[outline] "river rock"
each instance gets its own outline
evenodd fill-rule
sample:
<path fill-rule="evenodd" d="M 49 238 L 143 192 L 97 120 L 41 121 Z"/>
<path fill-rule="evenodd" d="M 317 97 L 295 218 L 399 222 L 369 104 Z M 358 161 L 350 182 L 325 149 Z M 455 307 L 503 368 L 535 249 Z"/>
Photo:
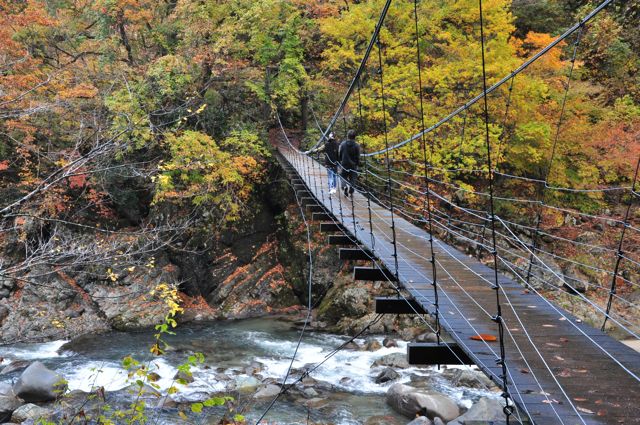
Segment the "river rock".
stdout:
<path fill-rule="evenodd" d="M 455 386 L 462 386 L 472 388 L 493 388 L 494 386 L 493 382 L 482 372 L 465 369 L 445 369 L 441 374 L 450 381 Z"/>
<path fill-rule="evenodd" d="M 173 379 L 180 382 L 188 383 L 192 383 L 194 382 L 194 378 L 192 374 L 189 374 L 183 371 L 179 371 L 174 375 Z"/>
<path fill-rule="evenodd" d="M 66 383 L 62 376 L 53 371 L 49 370 L 45 365 L 38 361 L 36 361 L 26 368 L 12 389 L 16 395 L 27 402 L 43 402 L 55 400 L 59 396 L 66 390 Z"/>
<path fill-rule="evenodd" d="M 364 423 L 364 425 L 400 425 L 400 423 L 395 417 L 391 416 L 384 415 L 380 415 L 378 416 L 374 416 L 367 419 Z"/>
<path fill-rule="evenodd" d="M 22 403 L 15 395 L 10 384 L 6 383 L 0 383 L 0 423 L 7 421 L 11 418 L 12 414 L 16 409 L 22 405 Z"/>
<path fill-rule="evenodd" d="M 165 395 L 160 398 L 157 403 L 156 406 L 157 409 L 172 409 L 178 407 L 178 402 L 169 396 Z"/>
<path fill-rule="evenodd" d="M 328 404 L 328 403 L 327 399 L 318 397 L 307 400 L 303 403 L 307 408 L 316 409 L 323 407 Z"/>
<path fill-rule="evenodd" d="M 478 402 L 477 402 L 464 414 L 460 416 L 453 421 L 450 422 L 446 425 L 466 425 L 475 424 L 479 422 L 484 423 L 494 421 L 504 421 L 505 417 L 503 410 L 503 406 L 500 401 L 501 400 L 486 398 L 481 398 Z"/>
<path fill-rule="evenodd" d="M 0 375 L 4 375 L 23 370 L 27 368 L 30 364 L 31 362 L 23 360 L 15 360 L 6 366 L 0 371 Z"/>
<path fill-rule="evenodd" d="M 281 390 L 280 386 L 273 384 L 269 384 L 264 387 L 255 393 L 253 397 L 257 399 L 264 398 L 272 398 L 279 394 Z"/>
<path fill-rule="evenodd" d="M 406 354 L 400 353 L 391 353 L 380 358 L 374 361 L 371 367 L 382 366 L 387 366 L 391 367 L 404 369 L 410 367 L 406 358 Z"/>
<path fill-rule="evenodd" d="M 437 342 L 438 338 L 436 334 L 432 332 L 428 332 L 419 335 L 415 338 L 416 342 Z"/>
<path fill-rule="evenodd" d="M 454 400 L 444 395 L 433 392 L 418 392 L 415 388 L 398 383 L 391 386 L 387 392 L 386 398 L 387 404 L 397 412 L 408 418 L 415 418 L 416 414 L 426 415 L 429 419 L 439 417 L 445 421 L 450 421 L 456 418 L 460 415 L 460 411 Z"/>
<path fill-rule="evenodd" d="M 382 384 L 399 378 L 400 374 L 390 367 L 386 367 L 375 379 L 375 383 L 380 384 Z"/>
<path fill-rule="evenodd" d="M 424 416 L 419 416 L 407 424 L 408 425 L 432 425 L 433 423 L 430 419 Z"/>
<path fill-rule="evenodd" d="M 4 305 L 0 305 L 0 323 L 4 321 L 4 320 L 10 313 L 10 311 L 8 307 Z"/>
<path fill-rule="evenodd" d="M 35 421 L 41 418 L 45 418 L 53 412 L 49 409 L 43 408 L 38 406 L 34 404 L 25 404 L 18 408 L 14 411 L 11 417 L 12 422 L 21 423 L 26 421 L 31 420 Z"/>
<path fill-rule="evenodd" d="M 396 340 L 391 338 L 384 338 L 382 345 L 387 348 L 396 347 L 398 347 L 398 344 Z"/>
<path fill-rule="evenodd" d="M 382 344 L 376 339 L 371 338 L 367 340 L 364 349 L 367 351 L 376 351 L 382 348 Z"/>
<path fill-rule="evenodd" d="M 433 420 L 433 425 L 447 425 L 443 420 L 438 417 L 435 417 Z"/>
<path fill-rule="evenodd" d="M 306 387 L 308 388 L 304 388 L 302 392 L 305 398 L 311 399 L 314 398 L 318 397 L 319 394 L 318 393 L 315 389 L 311 387 Z"/>
<path fill-rule="evenodd" d="M 256 388 L 261 385 L 261 382 L 256 378 L 252 376 L 238 376 L 235 381 L 235 389 L 241 392 L 251 392 Z"/>
<path fill-rule="evenodd" d="M 157 399 L 162 395 L 156 389 L 149 385 L 145 384 L 141 386 L 135 383 L 117 391 L 120 392 L 125 392 L 129 394 L 141 399 Z"/>

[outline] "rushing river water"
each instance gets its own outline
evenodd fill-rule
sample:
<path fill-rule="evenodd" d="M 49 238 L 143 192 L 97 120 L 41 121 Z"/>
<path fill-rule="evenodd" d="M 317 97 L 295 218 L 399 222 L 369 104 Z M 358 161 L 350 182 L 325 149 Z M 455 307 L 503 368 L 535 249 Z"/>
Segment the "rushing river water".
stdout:
<path fill-rule="evenodd" d="M 204 353 L 205 362 L 193 370 L 195 381 L 187 386 L 179 386 L 180 391 L 175 397 L 180 401 L 199 401 L 213 394 L 227 393 L 236 396 L 238 406 L 247 406 L 245 415 L 250 423 L 258 418 L 271 399 L 253 400 L 253 391 L 235 392 L 237 386 L 251 386 L 255 379 L 266 380 L 272 378 L 281 382 L 287 370 L 300 332 L 288 322 L 261 319 L 230 322 L 220 322 L 192 325 L 183 325 L 177 328 L 177 335 L 165 338 L 171 347 L 164 357 L 152 359 L 151 367 L 161 378 L 156 382 L 163 390 L 172 385 L 178 366 L 193 352 Z M 309 416 L 312 423 L 361 424 L 373 416 L 387 416 L 389 423 L 407 423 L 384 403 L 384 395 L 391 383 L 379 385 L 373 382 L 383 367 L 370 367 L 374 361 L 388 353 L 406 353 L 406 343 L 399 342 L 399 346 L 371 351 L 341 350 L 311 375 L 318 382 L 318 391 L 325 400 L 309 408 L 303 404 L 304 398 L 283 397 L 275 404 L 265 423 L 274 424 L 306 424 Z M 5 365 L 16 359 L 27 360 L 41 360 L 50 368 L 60 373 L 67 379 L 70 390 L 90 391 L 92 387 L 104 387 L 106 391 L 118 391 L 131 384 L 120 362 L 128 354 L 139 360 L 151 360 L 149 349 L 153 342 L 153 331 L 134 333 L 110 333 L 87 337 L 65 346 L 65 341 L 5 347 L 0 347 L 0 354 Z M 301 375 L 297 371 L 320 362 L 335 348 L 341 345 L 347 338 L 330 334 L 308 332 L 303 339 L 293 365 L 294 373 L 289 382 Z M 411 382 L 428 380 L 431 387 L 455 398 L 462 404 L 468 406 L 481 395 L 487 395 L 485 391 L 451 387 L 445 379 L 438 379 L 439 372 L 433 368 L 408 368 L 400 371 L 402 376 L 396 382 Z M 158 410 L 159 423 L 181 423 L 176 409 Z M 0 382 L 15 380 L 19 374 L 0 376 Z M 250 367 L 255 366 L 257 361 L 260 365 L 257 374 Z M 205 423 L 217 423 L 211 418 Z"/>

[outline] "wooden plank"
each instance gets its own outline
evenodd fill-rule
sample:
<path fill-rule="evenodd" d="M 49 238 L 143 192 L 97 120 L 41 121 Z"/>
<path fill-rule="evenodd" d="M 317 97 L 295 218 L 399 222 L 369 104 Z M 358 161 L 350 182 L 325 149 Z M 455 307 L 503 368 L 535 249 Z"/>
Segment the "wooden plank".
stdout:
<path fill-rule="evenodd" d="M 393 297 L 375 297 L 375 312 L 378 314 L 429 314 L 421 303 L 412 298 L 408 299 Z"/>
<path fill-rule="evenodd" d="M 326 211 L 324 207 L 322 205 L 318 204 L 308 204 L 307 206 L 306 204 L 306 209 L 313 214 L 314 213 L 322 213 Z"/>
<path fill-rule="evenodd" d="M 331 245 L 341 245 L 356 246 L 356 243 L 354 242 L 354 238 L 351 237 L 346 235 L 329 235 L 328 238 L 328 244 Z"/>
<path fill-rule="evenodd" d="M 443 344 L 431 343 L 409 343 L 407 346 L 407 360 L 410 365 L 471 365 L 475 364 L 458 344 L 452 343 Z"/>
<path fill-rule="evenodd" d="M 395 276 L 390 272 L 386 270 L 380 268 L 364 267 L 354 267 L 354 280 L 377 281 L 387 281 L 396 282 L 397 280 Z"/>
<path fill-rule="evenodd" d="M 329 214 L 325 212 L 313 212 L 312 216 L 312 220 L 315 221 L 327 221 L 332 220 L 333 217 Z"/>
<path fill-rule="evenodd" d="M 334 232 L 344 232 L 345 230 L 344 226 L 336 222 L 321 222 L 320 225 L 320 231 L 325 233 Z"/>
<path fill-rule="evenodd" d="M 339 260 L 371 260 L 375 257 L 371 253 L 360 248 L 339 248 Z"/>

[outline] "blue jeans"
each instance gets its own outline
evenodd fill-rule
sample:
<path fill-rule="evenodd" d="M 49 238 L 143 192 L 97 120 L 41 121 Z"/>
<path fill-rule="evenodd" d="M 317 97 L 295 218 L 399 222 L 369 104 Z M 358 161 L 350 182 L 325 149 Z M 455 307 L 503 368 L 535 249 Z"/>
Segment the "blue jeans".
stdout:
<path fill-rule="evenodd" d="M 337 186 L 337 176 L 336 171 L 332 170 L 331 168 L 327 168 L 329 189 L 335 189 Z"/>

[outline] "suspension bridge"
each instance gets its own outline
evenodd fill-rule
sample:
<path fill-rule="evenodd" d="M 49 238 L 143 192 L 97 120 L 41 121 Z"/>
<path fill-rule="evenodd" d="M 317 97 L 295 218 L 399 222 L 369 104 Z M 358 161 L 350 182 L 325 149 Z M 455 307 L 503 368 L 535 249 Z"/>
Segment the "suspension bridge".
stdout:
<path fill-rule="evenodd" d="M 436 344 L 410 344 L 408 356 L 412 363 L 476 364 L 502 391 L 506 423 L 565 424 L 640 424 L 640 354 L 605 333 L 607 322 L 638 341 L 637 325 L 614 307 L 621 304 L 636 312 L 637 306 L 619 295 L 619 285 L 637 288 L 639 284 L 623 274 L 621 265 L 640 266 L 633 249 L 623 249 L 630 233 L 640 233 L 630 217 L 639 195 L 636 189 L 640 159 L 635 163 L 635 174 L 630 187 L 583 189 L 554 186 L 549 180 L 555 158 L 578 48 L 585 26 L 614 1 L 607 0 L 508 75 L 488 88 L 485 71 L 485 40 L 482 5 L 479 1 L 479 17 L 482 54 L 482 92 L 429 127 L 425 126 L 417 4 L 415 10 L 415 41 L 420 92 L 421 132 L 392 145 L 387 134 L 383 54 L 380 32 L 392 2 L 388 0 L 384 5 L 357 72 L 325 130 L 318 122 L 322 137 L 306 151 L 290 140 L 274 107 L 282 133 L 277 155 L 299 198 L 323 231 L 332 233 L 326 243 L 340 246 L 340 259 L 362 261 L 354 269 L 354 279 L 384 281 L 399 294 L 396 299 L 380 298 L 376 307 L 379 313 L 403 313 L 432 318 L 423 322 L 438 336 Z M 489 139 L 488 96 L 510 82 L 506 105 L 509 109 L 514 78 L 568 38 L 573 37 L 572 59 L 553 146 L 543 178 L 536 179 L 499 172 Z M 364 133 L 360 89 L 368 60 L 376 50 L 382 113 L 384 120 L 384 149 L 364 153 L 356 191 L 351 197 L 329 193 L 327 173 L 319 148 L 341 117 L 346 124 L 346 109 L 352 101 L 360 116 L 351 120 Z M 475 105 L 481 107 L 486 140 L 486 170 L 440 170 L 429 162 L 426 136 L 469 111 Z M 546 209 L 590 220 L 608 220 L 619 233 L 615 246 L 574 240 L 549 232 L 541 222 Z M 594 216 L 547 202 L 548 191 L 576 193 L 618 191 L 620 199 L 627 194 L 630 198 L 622 218 Z M 602 327 L 593 328 L 543 296 L 539 285 L 531 284 L 537 278 L 547 286 L 568 292 L 602 317 Z M 595 288 L 605 294 L 603 305 L 577 288 L 582 282 L 579 278 L 566 276 L 549 265 L 549 257 L 595 270 L 608 280 Z M 543 237 L 556 244 L 574 244 L 579 248 L 613 259 L 609 270 L 544 250 Z M 537 186 L 536 197 L 524 199 L 495 194 L 495 178 L 523 180 Z M 438 172 L 475 172 L 487 179 L 486 192 L 474 192 L 438 178 Z M 496 213 L 496 201 L 527 204 L 535 214 L 535 220 L 527 225 Z M 456 202 L 437 188 L 452 187 L 487 199 L 485 211 Z M 423 154 L 420 159 L 393 159 L 393 152 L 412 143 L 419 143 Z M 485 254 L 470 256 L 446 241 L 448 236 Z M 454 342 L 440 338 L 443 330 Z"/>

